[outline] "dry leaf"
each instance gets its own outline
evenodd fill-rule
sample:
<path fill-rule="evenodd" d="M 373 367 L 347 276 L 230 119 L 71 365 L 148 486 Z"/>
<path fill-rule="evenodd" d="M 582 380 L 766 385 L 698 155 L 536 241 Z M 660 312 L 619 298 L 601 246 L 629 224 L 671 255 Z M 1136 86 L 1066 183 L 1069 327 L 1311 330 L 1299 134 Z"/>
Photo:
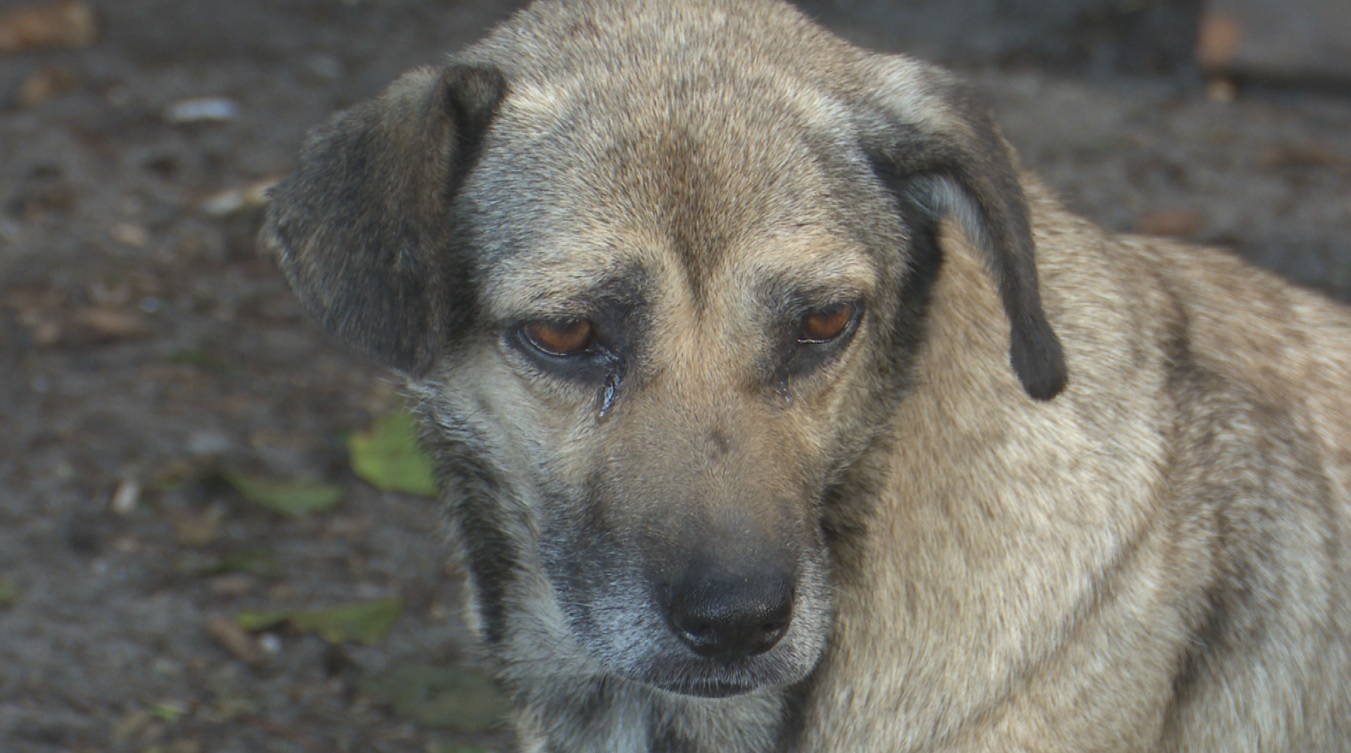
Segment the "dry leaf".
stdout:
<path fill-rule="evenodd" d="M 193 548 L 202 548 L 213 543 L 219 538 L 224 517 L 223 508 L 213 506 L 200 515 L 182 514 L 174 516 L 172 522 L 175 543 L 182 547 Z"/>
<path fill-rule="evenodd" d="M 35 343 L 39 346 L 79 347 L 108 344 L 151 335 L 148 319 L 137 310 L 115 305 L 93 305 L 66 312 L 35 310 L 21 311 L 19 319 L 28 329 Z"/>
<path fill-rule="evenodd" d="M 1255 162 L 1260 169 L 1275 169 L 1288 167 L 1299 168 L 1321 168 L 1344 169 L 1351 168 L 1351 158 L 1344 154 L 1328 146 L 1317 144 L 1282 144 L 1267 146 L 1259 150 Z"/>
<path fill-rule="evenodd" d="M 63 304 L 65 299 L 61 292 L 47 282 L 33 282 L 14 286 L 7 290 L 3 302 L 4 306 L 22 314 L 28 314 L 39 311 L 57 308 Z"/>
<path fill-rule="evenodd" d="M 151 333 L 145 316 L 134 310 L 116 306 L 96 305 L 77 310 L 65 323 L 65 329 L 60 339 L 62 345 L 78 345 L 101 344 L 142 337 Z"/>
<path fill-rule="evenodd" d="M 258 666 L 265 662 L 266 658 L 253 636 L 241 628 L 230 618 L 220 615 L 213 615 L 207 619 L 205 627 L 209 635 L 234 656 L 241 661 L 251 666 Z"/>
<path fill-rule="evenodd" d="M 60 0 L 17 8 L 0 14 L 0 53 L 17 53 L 55 47 L 78 48 L 91 46 L 97 39 L 98 25 L 96 16 L 92 8 L 81 0 Z"/>
<path fill-rule="evenodd" d="M 1243 37 L 1243 29 L 1238 19 L 1226 14 L 1212 13 L 1205 16 L 1202 20 L 1198 35 L 1197 52 L 1197 60 L 1204 71 L 1215 71 L 1225 69 L 1239 54 Z"/>
<path fill-rule="evenodd" d="M 209 578 L 207 586 L 213 595 L 228 598 L 236 598 L 244 596 L 256 590 L 259 585 L 258 578 L 245 573 L 226 573 Z"/>
<path fill-rule="evenodd" d="M 1200 212 L 1193 210 L 1156 210 L 1143 213 L 1136 221 L 1135 232 L 1144 234 L 1176 237 L 1189 236 L 1199 231 L 1204 224 L 1204 217 Z"/>
<path fill-rule="evenodd" d="M 28 75 L 20 85 L 15 99 L 19 106 L 25 108 L 33 107 L 58 95 L 71 91 L 79 85 L 79 78 L 76 73 L 66 68 L 50 66 L 37 69 Z"/>

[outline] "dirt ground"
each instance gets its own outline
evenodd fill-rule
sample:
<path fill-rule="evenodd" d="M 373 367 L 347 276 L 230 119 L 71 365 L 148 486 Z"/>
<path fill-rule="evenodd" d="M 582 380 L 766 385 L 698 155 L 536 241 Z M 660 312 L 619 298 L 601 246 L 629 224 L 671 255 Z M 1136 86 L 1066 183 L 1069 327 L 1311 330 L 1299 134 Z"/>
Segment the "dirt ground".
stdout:
<path fill-rule="evenodd" d="M 434 500 L 378 490 L 352 476 L 343 437 L 398 406 L 397 393 L 379 370 L 336 349 L 307 321 L 270 261 L 256 250 L 257 208 L 229 209 L 223 197 L 285 173 L 304 131 L 335 110 L 371 95 L 394 76 L 470 41 L 512 6 L 483 0 L 201 0 L 98 0 L 99 39 L 91 48 L 0 54 L 0 752 L 115 751 L 186 753 L 377 751 L 416 753 L 503 749 L 505 736 L 419 722 L 369 689 L 364 679 L 411 664 L 459 671 L 474 661 L 458 616 L 460 571 L 445 559 Z M 1196 4 L 1079 2 L 1099 12 L 1078 12 L 1064 0 L 1014 19 L 981 9 L 1001 4 L 824 2 L 806 4 L 830 26 L 879 48 L 916 48 L 963 69 L 986 93 L 1025 163 L 1039 171 L 1077 210 L 1115 230 L 1144 230 L 1222 245 L 1303 283 L 1351 300 L 1351 96 L 1324 90 L 1239 87 L 1233 102 L 1214 102 L 1188 58 Z M 223 638 L 220 622 L 248 609 L 328 607 L 391 597 L 402 598 L 404 616 L 374 645 L 327 641 L 292 629 Z M 341 484 L 345 497 L 334 510 L 292 520 L 252 505 L 219 478 L 221 469 Z M 225 99 L 221 119 L 192 117 L 183 104 L 204 97 Z M 965 30 L 946 44 L 923 29 Z"/>

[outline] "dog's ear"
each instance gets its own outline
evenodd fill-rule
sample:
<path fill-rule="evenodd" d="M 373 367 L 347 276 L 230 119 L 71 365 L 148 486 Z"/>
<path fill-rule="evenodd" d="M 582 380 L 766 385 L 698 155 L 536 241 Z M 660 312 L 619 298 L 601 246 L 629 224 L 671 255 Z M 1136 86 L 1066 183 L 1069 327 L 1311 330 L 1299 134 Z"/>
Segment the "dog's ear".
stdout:
<path fill-rule="evenodd" d="M 473 305 L 464 283 L 465 263 L 456 261 L 450 203 L 475 159 L 481 139 L 507 88 L 503 74 L 494 68 L 453 65 L 439 72 L 424 68 L 402 76 L 379 97 L 340 114 L 310 134 L 293 173 L 272 190 L 268 216 L 261 235 L 308 312 L 339 340 L 408 375 L 419 376 L 429 368 L 453 330 L 464 321 Z"/>
<path fill-rule="evenodd" d="M 1049 400 L 1064 390 L 1068 377 L 1062 345 L 1046 319 L 1040 299 L 1029 213 L 1012 154 L 988 113 L 961 83 L 942 71 L 902 58 L 891 58 L 870 73 L 866 96 L 868 116 L 862 126 L 864 145 L 878 173 L 894 193 L 914 207 L 925 221 L 934 222 L 948 213 L 955 217 L 971 240 L 982 250 L 1011 326 L 1010 362 L 1027 393 L 1037 400 Z"/>

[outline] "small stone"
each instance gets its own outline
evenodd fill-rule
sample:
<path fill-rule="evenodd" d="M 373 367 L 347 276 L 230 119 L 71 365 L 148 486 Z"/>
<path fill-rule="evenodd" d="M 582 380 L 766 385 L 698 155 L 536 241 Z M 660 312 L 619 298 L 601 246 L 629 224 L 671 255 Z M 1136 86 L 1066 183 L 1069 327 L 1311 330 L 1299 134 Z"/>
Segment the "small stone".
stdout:
<path fill-rule="evenodd" d="M 215 193 L 205 198 L 199 205 L 200 211 L 211 217 L 225 217 L 263 207 L 268 203 L 267 191 L 279 181 L 275 176 L 254 182 L 241 188 L 232 188 Z"/>
<path fill-rule="evenodd" d="M 233 446 L 231 439 L 223 433 L 213 430 L 198 430 L 189 435 L 185 443 L 188 453 L 197 457 L 208 457 L 223 454 Z"/>
<path fill-rule="evenodd" d="M 260 649 L 265 653 L 269 655 L 275 655 L 280 654 L 283 646 L 280 638 L 274 634 L 270 633 L 265 633 L 258 638 L 258 644 Z"/>
<path fill-rule="evenodd" d="M 113 239 L 120 243 L 138 249 L 146 247 L 149 242 L 149 232 L 143 227 L 134 223 L 123 222 L 114 226 L 111 232 Z"/>
<path fill-rule="evenodd" d="M 135 512 L 141 496 L 141 485 L 135 478 L 126 478 L 121 481 L 111 497 L 110 508 L 116 515 L 127 516 Z"/>
<path fill-rule="evenodd" d="M 228 122 L 239 118 L 239 106 L 232 100 L 221 97 L 202 97 L 182 100 L 171 105 L 164 110 L 164 119 L 170 123 L 177 125 L 204 122 Z"/>
<path fill-rule="evenodd" d="M 1226 78 L 1214 78 L 1207 82 L 1206 95 L 1210 101 L 1222 104 L 1228 104 L 1233 102 L 1237 99 L 1239 91 L 1237 84 L 1233 80 Z"/>
<path fill-rule="evenodd" d="M 327 81 L 337 80 L 343 73 L 342 62 L 333 56 L 325 54 L 316 54 L 307 59 L 305 65 L 306 69 L 317 78 Z"/>

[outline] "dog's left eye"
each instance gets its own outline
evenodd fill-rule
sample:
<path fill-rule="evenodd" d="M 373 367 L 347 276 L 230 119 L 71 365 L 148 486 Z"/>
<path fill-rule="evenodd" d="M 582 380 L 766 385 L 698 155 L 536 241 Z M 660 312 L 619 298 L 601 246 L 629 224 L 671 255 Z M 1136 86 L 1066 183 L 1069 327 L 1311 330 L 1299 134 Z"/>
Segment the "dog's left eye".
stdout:
<path fill-rule="evenodd" d="M 797 339 L 800 344 L 821 344 L 830 342 L 845 334 L 856 319 L 857 306 L 847 303 L 837 303 L 811 312 L 803 318 Z"/>
<path fill-rule="evenodd" d="M 559 357 L 565 357 L 581 355 L 591 350 L 595 342 L 594 326 L 588 320 L 579 319 L 562 321 L 537 321 L 526 324 L 521 331 L 523 339 L 534 348 L 548 355 Z"/>

